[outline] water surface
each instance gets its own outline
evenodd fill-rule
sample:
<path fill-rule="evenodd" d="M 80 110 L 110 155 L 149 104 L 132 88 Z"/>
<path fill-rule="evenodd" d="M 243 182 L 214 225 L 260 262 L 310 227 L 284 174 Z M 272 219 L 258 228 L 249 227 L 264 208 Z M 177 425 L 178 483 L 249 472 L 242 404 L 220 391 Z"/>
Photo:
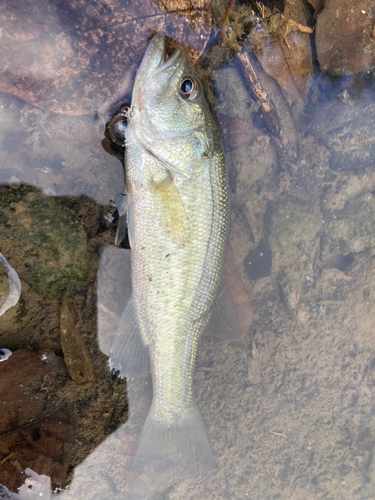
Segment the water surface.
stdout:
<path fill-rule="evenodd" d="M 214 2 L 212 29 L 210 4 L 203 2 L 198 10 L 175 4 L 85 2 L 85 6 L 56 4 L 48 0 L 3 7 L 5 36 L 0 101 L 0 251 L 21 279 L 21 299 L 0 318 L 0 347 L 14 352 L 0 364 L 0 499 L 49 498 L 103 500 L 126 498 L 129 464 L 151 399 L 150 379 L 125 381 L 117 378 L 107 367 L 107 359 L 122 311 L 130 295 L 130 266 L 126 240 L 119 248 L 114 246 L 118 216 L 115 204 L 125 189 L 122 163 L 102 148 L 105 126 L 113 111 L 129 101 L 135 72 L 152 30 L 161 31 L 189 47 L 219 121 L 226 151 L 231 193 L 231 231 L 225 273 L 242 329 L 241 338 L 229 343 L 206 335 L 200 343 L 195 374 L 195 391 L 218 465 L 211 475 L 194 479 L 175 479 L 159 497 L 171 500 L 371 499 L 375 498 L 374 333 L 375 148 L 374 143 L 375 115 L 374 86 L 371 74 L 332 76 L 318 64 L 314 48 L 305 92 L 284 89 L 263 70 L 261 64 L 235 31 L 245 26 L 244 40 L 254 26 L 249 5 L 236 3 L 223 40 L 218 29 L 227 5 Z M 243 53 L 248 54 L 259 83 L 273 106 L 273 127 L 244 69 Z M 0 264 L 0 307 L 10 291 L 5 265 Z M 65 352 L 76 352 L 75 371 Z M 313 49 L 326 32 L 311 36 Z M 309 26 L 316 25 L 310 10 Z M 165 11 L 180 9 L 179 16 Z"/>

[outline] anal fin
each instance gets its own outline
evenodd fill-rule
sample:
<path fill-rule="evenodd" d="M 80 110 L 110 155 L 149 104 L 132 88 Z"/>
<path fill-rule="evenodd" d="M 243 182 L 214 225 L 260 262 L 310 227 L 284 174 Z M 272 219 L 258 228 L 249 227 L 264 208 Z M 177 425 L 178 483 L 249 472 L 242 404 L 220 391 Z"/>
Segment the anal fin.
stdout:
<path fill-rule="evenodd" d="M 218 338 L 219 340 L 232 341 L 239 340 L 242 335 L 240 319 L 234 303 L 227 286 L 222 279 L 222 284 L 215 303 L 212 310 L 210 319 L 204 333 L 205 336 L 210 336 Z"/>

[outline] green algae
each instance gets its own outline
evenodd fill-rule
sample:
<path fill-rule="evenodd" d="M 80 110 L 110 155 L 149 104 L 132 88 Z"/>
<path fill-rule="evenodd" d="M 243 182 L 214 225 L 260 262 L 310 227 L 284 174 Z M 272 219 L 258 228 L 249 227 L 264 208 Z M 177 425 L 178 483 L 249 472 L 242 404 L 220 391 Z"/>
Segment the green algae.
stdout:
<path fill-rule="evenodd" d="M 65 291 L 73 293 L 84 288 L 88 276 L 87 261 L 87 237 L 82 223 L 75 212 L 64 205 L 63 201 L 56 198 L 46 196 L 30 187 L 22 186 L 17 189 L 6 187 L 0 187 L 0 240 L 8 256 L 12 256 L 12 261 L 18 263 L 17 268 L 20 278 L 48 299 L 59 299 Z"/>

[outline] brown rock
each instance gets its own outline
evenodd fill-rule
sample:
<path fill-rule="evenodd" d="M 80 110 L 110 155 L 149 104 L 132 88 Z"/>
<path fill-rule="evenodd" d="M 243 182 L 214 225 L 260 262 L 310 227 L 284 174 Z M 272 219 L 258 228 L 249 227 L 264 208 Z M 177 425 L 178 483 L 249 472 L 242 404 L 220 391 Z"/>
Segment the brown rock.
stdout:
<path fill-rule="evenodd" d="M 218 119 L 222 135 L 225 150 L 228 151 L 235 149 L 245 144 L 256 137 L 267 134 L 263 130 L 251 125 L 244 120 L 227 116 L 223 114 L 219 114 Z"/>
<path fill-rule="evenodd" d="M 322 10 L 324 6 L 324 0 L 308 0 L 309 4 L 314 8 L 315 14 L 316 15 L 318 15 Z"/>
<path fill-rule="evenodd" d="M 41 0 L 37 2 L 30 0 L 24 1 L 17 0 L 10 2 L 0 2 L 0 91 L 11 93 L 36 106 L 58 113 L 77 115 L 96 112 L 110 107 L 130 91 L 132 76 L 145 51 L 150 36 L 156 31 L 166 35 L 190 47 L 190 54 L 194 61 L 200 56 L 208 40 L 211 28 L 211 14 L 208 0 L 193 0 L 182 4 L 176 1 L 160 2 L 150 0 L 123 2 L 100 0 L 94 3 L 80 0 L 70 0 L 62 4 Z"/>
<path fill-rule="evenodd" d="M 367 71 L 375 67 L 375 40 L 372 35 L 375 18 L 375 5 L 373 0 L 358 0 L 354 2 L 350 0 L 326 0 L 324 9 L 318 16 L 316 28 L 316 45 L 319 62 L 324 70 L 335 76 L 340 76 L 344 74 L 355 74 Z"/>
<path fill-rule="evenodd" d="M 73 445 L 74 430 L 68 405 L 62 407 L 46 409 L 47 403 L 47 392 L 42 390 L 44 377 L 50 374 L 55 370 L 65 372 L 63 365 L 58 363 L 53 366 L 42 360 L 39 355 L 28 350 L 21 350 L 13 353 L 11 357 L 0 364 L 0 447 L 1 481 L 4 486 L 14 491 L 24 483 L 26 476 L 23 470 L 30 468 L 39 474 L 43 474 L 51 477 L 53 488 L 63 485 L 65 481 L 68 461 Z"/>

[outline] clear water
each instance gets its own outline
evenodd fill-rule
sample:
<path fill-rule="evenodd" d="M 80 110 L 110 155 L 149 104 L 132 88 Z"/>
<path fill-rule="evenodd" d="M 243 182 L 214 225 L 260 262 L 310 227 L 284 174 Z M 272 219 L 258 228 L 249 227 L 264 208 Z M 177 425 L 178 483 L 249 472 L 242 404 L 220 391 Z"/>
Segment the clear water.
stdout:
<path fill-rule="evenodd" d="M 214 103 L 226 147 L 231 193 L 231 236 L 225 271 L 242 327 L 241 338 L 228 344 L 208 336 L 201 340 L 195 373 L 195 390 L 218 466 L 210 475 L 193 479 L 175 479 L 155 498 L 174 500 L 375 499 L 374 327 L 375 155 L 374 136 L 375 114 L 374 85 L 370 76 L 333 78 L 320 70 L 316 61 L 307 85 L 306 102 L 281 88 L 252 58 L 256 74 L 274 105 L 284 137 L 282 146 L 266 127 L 238 55 L 223 49 L 221 39 L 212 32 L 203 8 L 201 22 L 188 14 L 175 17 L 149 2 L 93 3 L 60 5 L 43 0 L 3 6 L 2 68 L 0 85 L 0 251 L 21 278 L 21 299 L 0 317 L 0 347 L 14 352 L 0 364 L 0 499 L 61 498 L 65 500 L 126 499 L 130 462 L 151 398 L 150 379 L 123 381 L 110 374 L 106 361 L 122 311 L 130 295 L 130 268 L 127 249 L 113 246 L 118 219 L 115 204 L 125 187 L 122 163 L 102 148 L 105 126 L 113 110 L 130 100 L 135 71 L 143 54 L 151 28 L 199 50 L 208 44 L 197 67 L 204 81 L 214 81 Z M 0 264 L 0 307 L 10 291 L 5 265 Z M 66 368 L 67 351 L 76 361 L 76 383 Z M 219 23 L 227 4 L 213 4 L 214 23 Z M 82 338 L 90 359 L 84 361 Z M 243 16 L 244 5 L 233 8 Z"/>

